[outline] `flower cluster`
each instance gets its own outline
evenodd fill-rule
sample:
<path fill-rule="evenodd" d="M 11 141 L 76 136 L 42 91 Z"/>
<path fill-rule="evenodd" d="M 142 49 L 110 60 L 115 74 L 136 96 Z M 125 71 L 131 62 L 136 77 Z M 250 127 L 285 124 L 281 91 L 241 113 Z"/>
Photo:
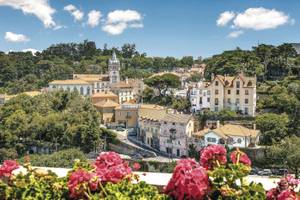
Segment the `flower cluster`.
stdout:
<path fill-rule="evenodd" d="M 98 156 L 94 165 L 95 165 L 96 171 L 97 176 L 100 178 L 101 182 L 111 182 L 116 183 L 120 181 L 131 173 L 132 171 L 127 162 L 124 162 L 120 156 L 120 155 L 114 152 L 103 152 Z"/>
<path fill-rule="evenodd" d="M 248 154 L 246 154 L 238 149 L 239 150 L 234 151 L 230 154 L 230 158 L 232 162 L 232 163 L 236 164 L 241 163 L 248 166 L 251 166 L 251 161 L 247 155 Z"/>
<path fill-rule="evenodd" d="M 5 160 L 3 164 L 0 168 L 0 178 L 3 177 L 10 177 L 12 173 L 12 171 L 19 168 L 19 164 L 16 161 L 12 160 Z"/>
<path fill-rule="evenodd" d="M 283 178 L 278 182 L 277 187 L 272 189 L 267 192 L 267 200 L 298 200 L 295 190 L 300 183 L 300 180 L 296 179 L 291 176 L 287 176 Z"/>
<path fill-rule="evenodd" d="M 216 166 L 222 165 L 227 163 L 226 154 L 226 150 L 223 146 L 219 145 L 213 145 L 206 147 L 201 153 L 200 160 L 200 164 L 206 169 L 211 170 Z"/>
<path fill-rule="evenodd" d="M 173 197 L 178 200 L 189 199 L 193 200 L 194 199 L 200 200 L 206 197 L 210 189 L 209 183 L 209 179 L 205 169 L 200 166 L 194 159 L 183 159 L 178 162 L 174 170 L 173 175 L 171 179 L 165 189 L 165 193 Z"/>
<path fill-rule="evenodd" d="M 68 186 L 71 198 L 80 198 L 84 196 L 87 189 L 88 187 L 91 191 L 95 191 L 98 187 L 98 185 L 99 183 L 97 178 L 94 174 L 81 169 L 78 169 L 70 175 L 68 183 Z"/>

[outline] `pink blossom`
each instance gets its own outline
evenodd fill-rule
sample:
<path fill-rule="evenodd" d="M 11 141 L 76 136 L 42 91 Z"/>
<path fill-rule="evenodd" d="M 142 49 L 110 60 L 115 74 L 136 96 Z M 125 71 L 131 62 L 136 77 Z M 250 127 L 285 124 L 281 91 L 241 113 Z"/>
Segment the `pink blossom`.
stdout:
<path fill-rule="evenodd" d="M 202 150 L 200 158 L 200 163 L 205 169 L 209 169 L 210 171 L 214 167 L 218 165 L 223 165 L 227 163 L 226 154 L 226 150 L 223 146 L 219 145 L 210 145 Z"/>
<path fill-rule="evenodd" d="M 19 168 L 19 164 L 16 161 L 12 160 L 5 160 L 3 164 L 0 168 L 0 177 L 7 177 L 11 176 L 13 170 L 17 169 Z"/>
<path fill-rule="evenodd" d="M 251 166 L 251 161 L 247 155 L 248 154 L 246 154 L 243 152 L 239 150 L 235 150 L 237 151 L 233 151 L 230 155 L 230 158 L 232 162 L 232 163 L 237 164 L 237 158 L 239 154 L 239 163 L 245 164 L 246 165 Z"/>

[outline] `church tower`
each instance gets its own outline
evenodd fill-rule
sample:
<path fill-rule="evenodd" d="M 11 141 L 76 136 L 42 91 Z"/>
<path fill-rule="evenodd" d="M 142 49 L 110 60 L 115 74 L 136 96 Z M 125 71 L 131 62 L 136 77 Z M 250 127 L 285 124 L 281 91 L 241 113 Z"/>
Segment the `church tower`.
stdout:
<path fill-rule="evenodd" d="M 112 84 L 116 83 L 120 81 L 120 62 L 117 57 L 115 51 L 113 51 L 112 58 L 109 59 L 108 69 L 109 73 L 110 84 Z"/>

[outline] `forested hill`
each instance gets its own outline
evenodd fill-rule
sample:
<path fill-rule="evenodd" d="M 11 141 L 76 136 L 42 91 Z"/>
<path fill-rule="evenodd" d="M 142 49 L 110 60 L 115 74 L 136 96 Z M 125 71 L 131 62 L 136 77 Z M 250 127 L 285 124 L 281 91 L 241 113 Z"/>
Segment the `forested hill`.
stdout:
<path fill-rule="evenodd" d="M 85 40 L 83 43 L 70 43 L 53 45 L 41 52 L 37 52 L 34 56 L 31 52 L 11 52 L 7 54 L 0 52 L 0 93 L 5 92 L 11 94 L 38 89 L 47 86 L 48 82 L 54 79 L 66 79 L 71 77 L 73 73 L 105 73 L 107 70 L 107 66 L 108 60 L 111 56 L 114 49 L 122 62 L 122 76 L 139 78 L 149 76 L 151 73 L 161 71 L 170 70 L 176 67 L 188 67 L 198 60 L 193 60 L 193 57 L 189 56 L 178 59 L 171 57 L 161 58 L 163 57 L 149 57 L 144 53 L 138 52 L 134 44 L 125 44 L 120 49 L 116 48 L 112 48 L 108 49 L 106 44 L 102 49 L 96 47 L 95 42 Z"/>
<path fill-rule="evenodd" d="M 172 57 L 150 57 L 143 53 L 137 51 L 134 44 L 125 44 L 120 48 L 107 48 L 107 44 L 102 48 L 97 48 L 95 42 L 86 40 L 81 43 L 65 43 L 53 45 L 41 52 L 37 52 L 34 56 L 31 52 L 11 52 L 7 54 L 0 52 L 0 93 L 14 94 L 26 91 L 39 89 L 46 86 L 51 81 L 55 79 L 67 79 L 71 77 L 73 73 L 106 73 L 108 61 L 114 49 L 122 62 L 122 69 L 121 74 L 123 77 L 136 78 L 148 77 L 151 73 L 162 71 L 171 70 L 177 67 L 189 68 L 192 64 L 203 62 L 207 64 L 206 77 L 210 77 L 211 73 L 220 74 L 228 74 L 232 75 L 242 71 L 250 75 L 256 74 L 260 81 L 275 79 L 280 79 L 292 75 L 299 76 L 300 72 L 300 57 L 289 43 L 278 46 L 266 45 L 262 44 L 250 50 L 242 50 L 238 48 L 234 50 L 224 52 L 202 61 L 201 58 L 195 60 L 192 56 L 186 56 L 180 59 Z"/>

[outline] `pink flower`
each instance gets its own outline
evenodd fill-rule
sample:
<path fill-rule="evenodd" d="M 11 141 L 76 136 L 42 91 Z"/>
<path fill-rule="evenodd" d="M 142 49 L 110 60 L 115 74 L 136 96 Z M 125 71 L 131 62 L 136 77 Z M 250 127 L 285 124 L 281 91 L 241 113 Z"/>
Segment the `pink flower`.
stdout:
<path fill-rule="evenodd" d="M 95 163 L 94 164 L 96 169 L 96 173 L 102 182 L 111 182 L 116 183 L 120 181 L 128 175 L 131 174 L 132 171 L 127 162 L 124 162 L 120 156 L 120 155 L 114 152 L 102 152 L 97 158 Z"/>
<path fill-rule="evenodd" d="M 200 159 L 200 163 L 205 169 L 209 169 L 209 170 L 218 165 L 223 165 L 227 163 L 226 154 L 226 150 L 223 146 L 219 145 L 212 145 L 203 149 L 201 153 Z"/>
<path fill-rule="evenodd" d="M 246 154 L 243 152 L 239 150 L 235 150 L 237 151 L 233 151 L 230 155 L 230 158 L 232 162 L 232 163 L 237 164 L 238 164 L 237 162 L 244 164 L 248 166 L 251 166 L 251 161 L 247 155 L 248 154 Z M 239 155 L 239 161 L 238 161 L 237 157 L 238 158 Z"/>
<path fill-rule="evenodd" d="M 142 166 L 138 163 L 134 163 L 133 165 L 133 169 L 136 171 L 138 171 L 141 167 Z"/>
<path fill-rule="evenodd" d="M 266 197 L 267 195 L 267 200 L 275 200 L 276 199 L 278 195 L 278 191 L 277 188 L 273 188 L 268 191 Z"/>
<path fill-rule="evenodd" d="M 204 199 L 207 195 L 210 189 L 209 184 L 209 179 L 206 170 L 199 165 L 194 159 L 183 159 L 178 162 L 174 170 L 172 177 L 169 182 L 164 191 L 167 194 L 175 199 L 179 200 L 188 199 L 195 199 L 200 200 Z"/>
<path fill-rule="evenodd" d="M 19 168 L 19 164 L 16 161 L 12 160 L 5 160 L 3 164 L 0 168 L 0 177 L 7 177 L 11 176 L 13 170 L 17 169 Z"/>
<path fill-rule="evenodd" d="M 286 190 L 282 191 L 277 197 L 277 200 L 297 200 L 297 198 L 295 192 L 290 190 Z"/>
<path fill-rule="evenodd" d="M 87 189 L 89 189 L 92 191 L 93 191 L 97 190 L 99 182 L 95 174 L 91 173 L 88 172 L 81 169 L 76 170 L 78 171 L 72 172 L 72 173 L 69 178 L 68 185 L 69 190 L 70 194 L 70 198 L 82 198 Z"/>

